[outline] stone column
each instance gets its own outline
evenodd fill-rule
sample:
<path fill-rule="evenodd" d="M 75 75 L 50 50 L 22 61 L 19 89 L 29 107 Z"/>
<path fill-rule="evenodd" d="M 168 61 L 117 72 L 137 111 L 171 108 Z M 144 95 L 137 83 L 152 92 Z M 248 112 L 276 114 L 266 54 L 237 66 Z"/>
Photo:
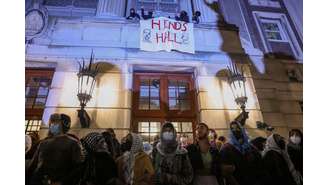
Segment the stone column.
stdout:
<path fill-rule="evenodd" d="M 217 19 L 217 12 L 216 12 L 207 5 L 206 5 L 204 1 L 206 1 L 210 4 L 214 3 L 212 2 L 218 2 L 215 0 L 195 0 L 193 1 L 194 7 L 194 11 L 199 11 L 201 12 L 200 23 L 216 23 Z"/>
<path fill-rule="evenodd" d="M 126 1 L 124 0 L 116 1 L 118 0 L 99 0 L 97 10 L 97 16 L 100 17 L 122 17 L 124 16 L 125 4 Z"/>

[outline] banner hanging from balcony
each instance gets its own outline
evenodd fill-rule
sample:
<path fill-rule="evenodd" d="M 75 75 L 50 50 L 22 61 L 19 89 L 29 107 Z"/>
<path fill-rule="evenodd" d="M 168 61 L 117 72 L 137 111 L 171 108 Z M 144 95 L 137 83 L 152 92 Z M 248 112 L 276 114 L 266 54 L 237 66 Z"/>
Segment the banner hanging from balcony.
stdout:
<path fill-rule="evenodd" d="M 170 52 L 171 50 L 175 50 L 195 54 L 194 42 L 193 23 L 187 23 L 182 21 L 178 21 L 164 17 L 159 17 L 147 20 L 140 20 L 140 49 L 146 51 L 157 51 L 164 50 Z"/>

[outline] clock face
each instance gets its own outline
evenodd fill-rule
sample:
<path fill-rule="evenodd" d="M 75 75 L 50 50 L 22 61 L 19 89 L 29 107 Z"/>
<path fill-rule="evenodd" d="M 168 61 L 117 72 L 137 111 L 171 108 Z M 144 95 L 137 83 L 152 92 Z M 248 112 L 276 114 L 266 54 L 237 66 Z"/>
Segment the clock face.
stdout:
<path fill-rule="evenodd" d="M 43 29 L 45 24 L 45 20 L 43 15 L 40 11 L 36 10 L 32 10 L 26 15 L 25 20 L 25 32 L 26 36 L 33 36 L 40 33 Z"/>

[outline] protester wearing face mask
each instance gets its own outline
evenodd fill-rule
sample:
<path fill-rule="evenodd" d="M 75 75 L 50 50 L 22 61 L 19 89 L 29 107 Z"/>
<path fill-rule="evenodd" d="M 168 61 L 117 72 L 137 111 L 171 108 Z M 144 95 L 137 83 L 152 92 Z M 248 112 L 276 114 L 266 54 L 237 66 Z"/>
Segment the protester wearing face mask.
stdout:
<path fill-rule="evenodd" d="M 290 157 L 294 165 L 296 170 L 300 173 L 303 174 L 303 136 L 302 132 L 298 129 L 292 129 L 289 133 L 289 141 L 287 146 L 287 150 Z"/>
<path fill-rule="evenodd" d="M 268 185 L 298 185 L 302 184 L 302 178 L 299 172 L 295 168 L 286 150 L 286 144 L 283 137 L 277 134 L 273 134 L 268 137 L 265 148 L 263 152 L 263 166 L 266 173 L 263 184 Z"/>
<path fill-rule="evenodd" d="M 39 145 L 31 161 L 27 171 L 27 175 L 28 181 L 30 185 L 47 183 L 58 183 L 64 185 L 73 185 L 78 184 L 80 177 L 80 168 L 84 159 L 84 154 L 82 146 L 80 142 L 74 137 L 68 134 L 66 134 L 69 130 L 71 121 L 69 116 L 64 114 L 53 114 L 50 116 L 49 129 L 49 136 L 43 140 L 41 140 Z"/>
<path fill-rule="evenodd" d="M 172 123 L 167 122 L 162 126 L 160 134 L 160 141 L 153 150 L 153 157 L 154 155 L 153 162 L 154 164 L 156 177 L 155 178 L 155 185 L 186 185 L 192 182 L 193 176 L 193 170 L 186 149 L 180 148 L 178 143 L 176 139 L 177 136 L 176 131 Z"/>
<path fill-rule="evenodd" d="M 224 145 L 221 149 L 220 152 L 221 160 L 224 165 L 231 165 L 235 167 L 235 169 L 231 176 L 226 177 L 226 181 L 228 185 L 238 183 L 236 184 L 243 185 L 250 185 L 249 179 L 248 176 L 250 172 L 249 171 L 249 162 L 248 157 L 250 150 L 250 145 L 248 141 L 248 137 L 245 130 L 238 121 L 234 121 L 230 123 L 230 125 L 229 142 Z"/>
<path fill-rule="evenodd" d="M 122 156 L 117 159 L 118 171 L 120 181 L 125 185 L 142 185 L 151 184 L 151 179 L 155 172 L 150 158 L 148 154 L 143 151 L 143 144 L 142 137 L 135 133 L 129 133 L 122 141 L 122 148 L 124 152 Z"/>

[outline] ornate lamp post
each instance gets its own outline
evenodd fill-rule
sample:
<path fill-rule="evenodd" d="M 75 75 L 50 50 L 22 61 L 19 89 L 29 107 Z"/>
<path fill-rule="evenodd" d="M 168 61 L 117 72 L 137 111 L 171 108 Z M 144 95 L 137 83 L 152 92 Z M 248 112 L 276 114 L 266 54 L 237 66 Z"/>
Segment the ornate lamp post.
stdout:
<path fill-rule="evenodd" d="M 78 77 L 78 91 L 77 96 L 80 103 L 81 108 L 78 112 L 78 116 L 80 120 L 81 127 L 84 128 L 89 128 L 90 124 L 90 118 L 85 109 L 84 109 L 86 105 L 90 100 L 92 97 L 92 95 L 94 88 L 96 80 L 96 77 L 99 71 L 98 69 L 98 65 L 94 66 L 96 67 L 91 67 L 94 59 L 94 55 L 92 51 L 90 58 L 89 64 L 85 64 L 84 58 L 81 65 L 81 63 L 79 63 L 79 71 L 77 75 Z"/>
<path fill-rule="evenodd" d="M 228 82 L 231 89 L 236 102 L 240 107 L 242 111 L 237 117 L 235 120 L 238 121 L 244 126 L 247 118 L 248 118 L 248 112 L 245 111 L 247 99 L 245 83 L 246 81 L 246 77 L 245 79 L 243 68 L 239 71 L 236 64 L 232 64 L 232 65 L 230 68 L 228 65 Z"/>

